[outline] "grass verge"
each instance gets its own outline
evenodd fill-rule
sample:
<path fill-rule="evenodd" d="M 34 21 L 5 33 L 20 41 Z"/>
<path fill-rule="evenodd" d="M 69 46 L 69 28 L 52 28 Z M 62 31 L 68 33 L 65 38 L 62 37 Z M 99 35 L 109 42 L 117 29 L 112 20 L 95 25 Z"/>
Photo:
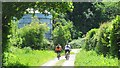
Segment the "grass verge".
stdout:
<path fill-rule="evenodd" d="M 39 66 L 52 59 L 56 57 L 56 53 L 55 55 L 54 51 L 50 51 L 44 50 L 40 51 L 42 50 L 31 50 L 30 48 L 26 48 L 22 49 L 15 47 L 11 47 L 10 50 L 12 52 L 4 52 L 3 65 L 4 66 Z"/>
<path fill-rule="evenodd" d="M 114 58 L 110 57 L 109 58 L 107 57 L 103 57 L 103 55 L 97 55 L 95 51 L 88 51 L 82 50 L 77 54 L 75 62 L 75 66 L 118 66 L 118 58 Z"/>

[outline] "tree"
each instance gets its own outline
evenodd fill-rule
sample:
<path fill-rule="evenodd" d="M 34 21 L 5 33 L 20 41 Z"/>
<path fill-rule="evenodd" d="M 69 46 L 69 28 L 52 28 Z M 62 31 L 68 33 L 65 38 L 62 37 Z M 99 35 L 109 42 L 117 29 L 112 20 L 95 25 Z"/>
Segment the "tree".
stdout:
<path fill-rule="evenodd" d="M 77 32 L 79 31 L 83 31 L 81 32 L 85 33 L 92 28 L 93 28 L 93 24 L 97 26 L 98 27 L 98 25 L 96 25 L 96 24 L 93 19 L 94 14 L 93 16 L 93 14 L 95 10 L 95 8 L 93 4 L 94 3 L 89 3 L 81 2 L 83 3 L 79 2 L 75 3 L 77 2 L 73 3 L 74 8 L 73 11 L 74 12 L 68 12 L 68 17 L 72 22 L 73 20 L 73 25 L 74 25 Z M 92 25 L 89 25 L 90 24 Z"/>
<path fill-rule="evenodd" d="M 62 22 L 58 22 L 57 21 L 56 26 L 53 31 L 53 40 L 55 44 L 55 45 L 60 44 L 63 46 L 69 41 L 71 40 L 71 36 L 70 29 L 72 28 L 72 24 L 69 20 L 67 24 L 63 26 L 61 23 Z"/>
<path fill-rule="evenodd" d="M 75 27 L 76 31 L 81 31 L 85 34 L 86 32 L 93 28 L 97 28 L 101 25 L 98 24 L 103 23 L 109 21 L 115 18 L 117 14 L 118 16 L 120 12 L 120 2 L 111 2 L 113 3 L 105 2 L 92 2 L 94 3 L 90 2 L 92 3 L 78 2 L 76 3 L 75 1 L 73 4 L 74 7 L 73 12 L 68 12 L 68 17 L 72 22 L 73 20 L 73 24 L 76 28 Z"/>
<path fill-rule="evenodd" d="M 26 10 L 26 9 L 31 8 L 32 8 L 35 10 L 33 11 L 38 10 L 41 12 L 45 11 L 43 10 L 48 10 L 49 11 L 53 10 L 58 13 L 65 13 L 67 11 L 71 11 L 73 7 L 71 2 L 58 2 L 60 3 L 54 2 L 49 2 L 51 3 L 47 2 L 3 2 L 2 5 L 3 10 L 1 11 L 3 11 L 2 18 L 2 23 L 3 33 L 2 31 L 3 35 L 2 38 L 5 40 L 2 40 L 3 44 L 3 48 L 4 50 L 6 43 L 7 45 L 7 39 L 8 41 L 7 35 L 10 34 L 9 29 L 10 29 L 10 25 L 7 24 L 12 22 L 10 21 L 14 18 L 12 17 L 17 17 L 15 18 L 20 19 L 25 12 L 28 13 Z"/>

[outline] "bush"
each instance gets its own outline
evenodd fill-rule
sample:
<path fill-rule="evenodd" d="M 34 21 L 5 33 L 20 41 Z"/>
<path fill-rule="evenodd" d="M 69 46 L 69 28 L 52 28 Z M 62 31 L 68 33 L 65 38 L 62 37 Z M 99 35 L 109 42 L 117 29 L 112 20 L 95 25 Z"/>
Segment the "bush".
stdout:
<path fill-rule="evenodd" d="M 105 57 L 108 52 L 109 54 L 110 42 L 110 34 L 112 27 L 111 23 L 105 23 L 101 25 L 99 29 L 99 30 L 96 35 L 97 37 L 95 38 L 97 38 L 96 51 L 97 52 L 100 54 L 100 53 L 104 54 Z"/>
<path fill-rule="evenodd" d="M 45 49 L 45 46 L 47 46 L 49 42 L 45 37 L 45 34 L 48 30 L 48 28 L 46 24 L 34 23 L 32 23 L 23 27 L 23 28 L 18 29 L 17 25 L 17 21 L 11 21 L 10 27 L 11 25 L 10 34 L 9 36 L 8 34 L 9 42 L 9 46 L 13 45 L 19 47 L 23 47 L 21 48 L 26 47 L 30 47 L 34 49 L 41 49 L 41 48 Z"/>
<path fill-rule="evenodd" d="M 107 54 L 111 55 L 119 57 L 118 56 L 118 46 L 120 45 L 119 41 L 120 43 L 120 16 L 117 16 L 116 19 L 115 18 L 112 22 L 104 23 L 102 24 L 99 29 L 93 29 L 89 31 L 86 35 L 85 42 L 85 49 L 87 50 L 91 50 L 91 49 L 95 50 L 98 54 L 103 54 L 105 57 Z"/>
<path fill-rule="evenodd" d="M 110 39 L 111 45 L 110 50 L 110 54 L 114 56 L 118 56 L 118 48 L 120 47 L 118 47 L 120 44 L 120 16 L 117 16 L 116 19 L 115 18 L 112 22 L 114 23 L 112 24 L 113 26 L 111 33 L 111 37 L 110 35 L 111 41 Z"/>
<path fill-rule="evenodd" d="M 74 39 L 74 40 L 70 42 L 71 47 L 74 48 L 81 48 L 84 44 L 84 38 L 77 38 L 79 39 Z"/>
<path fill-rule="evenodd" d="M 32 51 L 33 50 L 29 47 L 25 47 L 22 49 L 24 49 L 26 54 Z"/>
<path fill-rule="evenodd" d="M 71 38 L 74 39 L 78 39 L 79 37 L 82 38 L 83 34 L 81 31 L 75 29 L 75 25 L 71 30 Z"/>
<path fill-rule="evenodd" d="M 20 36 L 18 34 L 19 30 L 18 32 L 18 24 L 17 26 L 18 22 L 18 21 L 11 20 L 11 23 L 8 23 L 9 27 L 10 25 L 9 35 L 7 35 L 7 36 L 8 39 L 6 43 L 8 44 L 4 45 L 3 44 L 4 50 L 5 51 L 9 51 L 10 46 L 18 46 L 22 44 L 22 40 Z"/>
<path fill-rule="evenodd" d="M 85 40 L 85 44 L 84 49 L 89 50 L 94 49 L 96 45 L 96 39 L 95 34 L 97 33 L 98 29 L 91 29 L 86 35 Z"/>
<path fill-rule="evenodd" d="M 24 27 L 19 30 L 19 34 L 21 37 L 23 42 L 22 43 L 22 47 L 29 46 L 33 48 L 34 49 L 39 49 L 44 47 L 44 44 L 46 44 L 45 41 L 46 43 L 45 38 L 44 36 L 48 29 L 46 24 L 32 23 L 31 24 Z"/>

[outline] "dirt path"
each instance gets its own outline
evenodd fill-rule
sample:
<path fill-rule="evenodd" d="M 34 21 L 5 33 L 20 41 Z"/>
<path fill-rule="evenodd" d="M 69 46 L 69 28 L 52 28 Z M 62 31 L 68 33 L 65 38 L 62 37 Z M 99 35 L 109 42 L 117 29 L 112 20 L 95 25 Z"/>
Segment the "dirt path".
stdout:
<path fill-rule="evenodd" d="M 56 66 L 56 63 L 62 60 L 65 60 L 66 61 L 64 62 L 63 62 L 61 66 L 74 66 L 75 57 L 76 55 L 80 50 L 81 49 L 73 49 L 70 51 L 75 53 L 71 55 L 70 56 L 69 60 L 66 60 L 65 59 L 65 56 L 61 56 L 59 61 L 57 58 L 56 58 L 52 60 L 47 62 L 48 63 L 43 64 L 41 68 L 44 68 L 44 66 L 49 66 L 50 67 L 51 66 L 51 68 L 52 68 L 52 66 L 55 66 Z"/>

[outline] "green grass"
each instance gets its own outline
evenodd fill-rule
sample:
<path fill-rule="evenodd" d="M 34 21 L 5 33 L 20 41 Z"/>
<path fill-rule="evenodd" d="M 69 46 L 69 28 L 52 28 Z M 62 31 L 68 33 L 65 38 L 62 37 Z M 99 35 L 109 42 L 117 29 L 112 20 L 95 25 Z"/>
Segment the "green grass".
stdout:
<path fill-rule="evenodd" d="M 120 60 L 118 60 L 118 65 L 119 63 L 118 67 L 120 68 Z"/>
<path fill-rule="evenodd" d="M 15 48 L 17 47 L 12 47 L 11 50 L 11 52 L 7 53 L 9 52 L 4 52 L 4 56 L 5 56 L 3 60 L 4 61 L 3 64 L 5 66 L 39 66 L 52 59 L 56 57 L 56 55 L 54 51 L 50 51 L 44 50 L 43 51 L 39 50 L 32 50 L 28 48 L 23 49 Z"/>
<path fill-rule="evenodd" d="M 107 58 L 109 57 L 103 57 L 103 55 L 97 55 L 96 52 L 92 51 L 89 51 L 87 52 L 83 50 L 82 50 L 77 54 L 75 62 L 75 66 L 118 66 L 118 58 L 113 58 L 111 57 Z"/>

